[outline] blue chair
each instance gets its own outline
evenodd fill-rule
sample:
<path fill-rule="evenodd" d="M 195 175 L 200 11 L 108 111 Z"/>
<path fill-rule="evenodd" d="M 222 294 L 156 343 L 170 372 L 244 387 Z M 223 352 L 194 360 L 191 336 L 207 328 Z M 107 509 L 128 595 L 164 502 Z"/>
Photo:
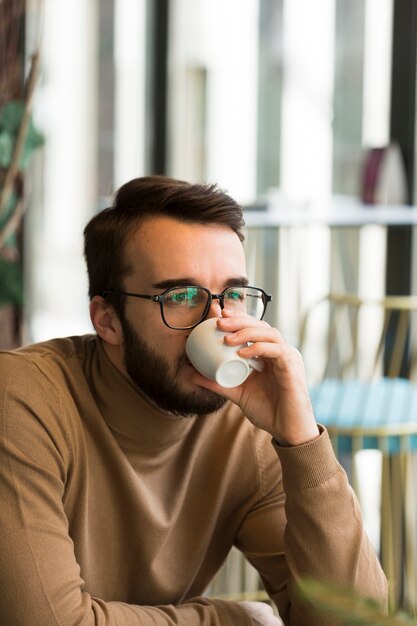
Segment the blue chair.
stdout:
<path fill-rule="evenodd" d="M 389 602 L 392 609 L 404 608 L 410 611 L 417 611 L 417 507 L 415 503 L 417 482 L 417 380 L 415 339 L 417 335 L 417 298 L 412 296 L 390 296 L 380 299 L 365 299 L 352 294 L 330 294 L 309 308 L 301 323 L 300 348 L 305 358 L 311 397 L 317 421 L 325 426 L 329 432 L 336 454 L 351 476 L 352 484 L 360 499 L 360 483 L 366 482 L 367 476 L 355 474 L 357 452 L 373 449 L 379 450 L 382 456 L 380 527 L 380 559 L 389 582 Z"/>
<path fill-rule="evenodd" d="M 341 380 L 334 378 L 329 378 L 310 388 L 311 398 L 317 420 L 329 430 L 338 453 L 351 452 L 361 449 L 378 449 L 389 455 L 417 450 L 417 385 L 406 379 L 381 377 L 370 381 L 353 379 Z"/>

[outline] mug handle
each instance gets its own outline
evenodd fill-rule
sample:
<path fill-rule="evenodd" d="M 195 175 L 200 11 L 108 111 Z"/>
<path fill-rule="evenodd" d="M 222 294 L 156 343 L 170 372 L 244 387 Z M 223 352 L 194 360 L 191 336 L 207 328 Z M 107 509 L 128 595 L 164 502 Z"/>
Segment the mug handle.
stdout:
<path fill-rule="evenodd" d="M 254 369 L 259 372 L 262 372 L 264 368 L 264 363 L 261 359 L 255 358 L 251 358 L 253 359 L 248 359 L 248 362 L 251 368 Z"/>

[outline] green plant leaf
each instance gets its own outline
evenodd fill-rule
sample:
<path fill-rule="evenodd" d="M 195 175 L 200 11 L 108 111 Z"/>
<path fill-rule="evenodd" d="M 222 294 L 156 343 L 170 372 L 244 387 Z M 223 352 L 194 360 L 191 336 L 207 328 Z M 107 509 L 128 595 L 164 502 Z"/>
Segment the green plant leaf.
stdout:
<path fill-rule="evenodd" d="M 13 262 L 0 258 L 0 304 L 8 304 L 23 305 L 23 282 L 22 271 L 19 262 Z"/>
<path fill-rule="evenodd" d="M 17 203 L 18 199 L 16 194 L 13 190 L 9 196 L 5 207 L 5 211 L 3 215 L 0 219 L 0 232 L 4 226 L 7 222 L 13 213 L 16 208 Z M 0 190 L 1 192 L 1 187 Z"/>
<path fill-rule="evenodd" d="M 5 211 L 3 215 L 0 219 L 0 234 L 11 217 L 16 209 L 18 199 L 16 194 L 13 190 L 10 195 L 6 204 Z M 6 247 L 11 248 L 17 248 L 17 243 L 16 230 L 13 233 L 12 231 L 3 243 Z"/>
<path fill-rule="evenodd" d="M 25 102 L 18 100 L 14 100 L 5 104 L 0 110 L 0 139 L 3 134 L 4 148 L 2 153 L 0 145 L 0 163 L 1 167 L 6 168 L 10 165 L 15 143 L 22 120 L 25 106 Z M 32 116 L 29 121 L 26 139 L 24 145 L 20 162 L 20 167 L 23 171 L 29 163 L 33 151 L 44 144 L 44 137 L 34 126 Z M 10 151 L 10 145 L 13 147 Z"/>
<path fill-rule="evenodd" d="M 318 612 L 336 617 L 344 626 L 417 626 L 417 621 L 404 614 L 388 615 L 383 612 L 376 601 L 362 596 L 354 590 L 309 579 L 305 579 L 298 582 L 298 594 Z"/>
<path fill-rule="evenodd" d="M 11 100 L 4 105 L 0 110 L 0 128 L 8 133 L 13 136 L 17 136 L 18 132 L 22 118 L 24 109 L 24 102 L 20 100 Z"/>
<path fill-rule="evenodd" d="M 12 135 L 4 130 L 0 132 L 0 167 L 5 168 L 9 166 L 11 162 L 12 158 L 13 150 L 14 139 Z"/>
<path fill-rule="evenodd" d="M 34 126 L 32 118 L 31 117 L 29 124 L 28 131 L 21 159 L 21 168 L 22 170 L 26 169 L 30 161 L 31 156 L 33 152 L 44 144 L 44 139 L 43 135 L 38 132 Z"/>

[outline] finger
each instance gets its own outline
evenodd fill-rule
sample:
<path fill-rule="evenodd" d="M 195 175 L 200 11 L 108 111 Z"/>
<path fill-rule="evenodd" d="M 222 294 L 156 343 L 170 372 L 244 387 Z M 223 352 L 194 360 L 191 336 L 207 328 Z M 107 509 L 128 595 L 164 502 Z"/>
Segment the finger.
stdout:
<path fill-rule="evenodd" d="M 248 359 L 253 359 L 257 358 L 262 360 L 266 367 L 268 363 L 272 363 L 282 370 L 304 372 L 304 363 L 300 352 L 293 346 L 259 342 L 238 350 L 238 354 L 243 358 Z"/>
<path fill-rule="evenodd" d="M 270 341 L 257 341 L 244 346 L 238 350 L 238 353 L 242 358 L 249 359 L 256 357 L 277 358 L 283 357 L 286 358 L 292 358 L 296 349 L 286 344 Z"/>
<path fill-rule="evenodd" d="M 274 344 L 259 342 L 244 347 L 238 350 L 238 355 L 244 359 L 253 360 L 261 357 L 265 357 L 267 359 L 273 358 L 275 359 L 281 357 L 281 352 L 279 348 L 278 344 Z"/>
<path fill-rule="evenodd" d="M 261 322 L 257 322 L 256 325 L 234 325 L 234 328 L 221 328 L 222 331 L 232 333 L 225 336 L 225 342 L 229 345 L 237 345 L 247 343 L 263 342 L 276 343 L 286 343 L 282 336 L 277 329 L 273 328 L 268 325 L 265 325 Z"/>
<path fill-rule="evenodd" d="M 240 329 L 245 328 L 254 327 L 254 326 L 271 327 L 268 323 L 262 320 L 258 320 L 248 315 L 244 314 L 239 315 L 237 314 L 231 315 L 227 314 L 221 318 L 219 318 L 217 324 L 220 329 L 226 332 L 234 332 Z"/>
<path fill-rule="evenodd" d="M 237 352 L 242 358 L 249 359 L 256 357 L 278 358 L 291 351 L 292 347 L 285 342 L 281 340 L 274 335 L 268 337 L 245 334 L 242 338 L 235 337 L 231 338 L 225 337 L 224 342 L 231 347 L 236 347 Z"/>

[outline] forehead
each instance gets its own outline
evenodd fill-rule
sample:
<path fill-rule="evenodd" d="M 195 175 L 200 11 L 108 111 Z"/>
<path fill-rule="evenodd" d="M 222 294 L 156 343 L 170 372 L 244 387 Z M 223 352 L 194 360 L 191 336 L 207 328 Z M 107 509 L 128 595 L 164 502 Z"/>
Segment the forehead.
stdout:
<path fill-rule="evenodd" d="M 217 224 L 186 223 L 164 216 L 156 216 L 145 220 L 136 230 L 127 242 L 125 249 L 125 260 L 129 269 L 129 275 L 136 275 L 136 278 L 143 278 L 148 282 L 155 282 L 177 278 L 192 277 L 199 281 L 212 279 L 213 275 L 232 277 L 245 275 L 245 257 L 242 244 L 236 233 L 228 226 Z"/>

